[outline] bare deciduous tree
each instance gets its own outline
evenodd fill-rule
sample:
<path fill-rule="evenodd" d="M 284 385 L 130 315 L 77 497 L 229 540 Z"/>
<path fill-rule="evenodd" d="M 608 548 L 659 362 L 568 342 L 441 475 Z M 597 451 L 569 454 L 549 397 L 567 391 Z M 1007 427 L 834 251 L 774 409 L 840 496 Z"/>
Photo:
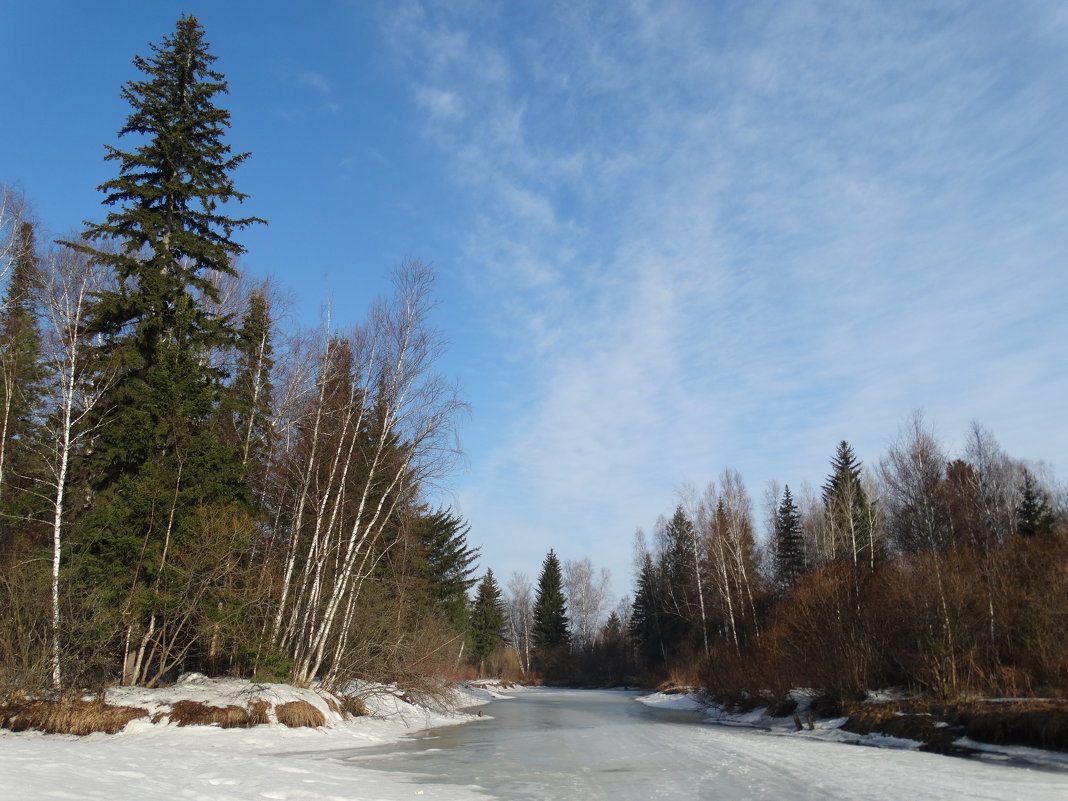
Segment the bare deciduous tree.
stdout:
<path fill-rule="evenodd" d="M 52 569 L 51 573 L 52 637 L 51 678 L 55 687 L 61 686 L 60 642 L 61 630 L 59 588 L 64 529 L 67 523 L 66 492 L 72 458 L 84 440 L 91 436 L 94 426 L 87 423 L 92 419 L 97 426 L 104 417 L 96 412 L 111 383 L 111 376 L 105 373 L 94 373 L 86 353 L 91 344 L 85 330 L 85 320 L 93 295 L 103 287 L 107 279 L 106 273 L 84 254 L 64 248 L 49 254 L 49 266 L 42 289 L 42 307 L 47 320 L 45 358 L 50 380 L 52 414 L 46 419 L 44 435 L 39 439 L 40 447 L 48 449 L 43 461 L 49 471 L 43 479 L 50 497 L 52 509 Z"/>
<path fill-rule="evenodd" d="M 368 323 L 344 335 L 329 335 L 315 359 L 315 372 L 305 390 L 304 410 L 297 423 L 293 450 L 288 455 L 295 484 L 287 513 L 289 546 L 275 622 L 274 641 L 294 656 L 293 680 L 305 684 L 325 670 L 324 680 L 335 681 L 342 664 L 361 591 L 379 562 L 400 537 L 397 516 L 427 482 L 435 480 L 458 453 L 452 431 L 456 414 L 463 407 L 454 389 L 432 373 L 442 342 L 428 324 L 433 276 L 428 267 L 408 261 L 395 272 L 396 298 L 373 307 Z"/>
<path fill-rule="evenodd" d="M 531 635 L 533 620 L 533 588 L 529 577 L 523 572 L 514 572 L 507 582 L 506 613 L 506 634 L 509 644 L 516 652 L 520 661 L 521 670 L 525 673 L 530 670 Z"/>
<path fill-rule="evenodd" d="M 563 565 L 564 581 L 564 589 L 571 626 L 572 645 L 579 649 L 587 648 L 595 643 L 608 607 L 608 594 L 611 582 L 610 572 L 603 568 L 596 574 L 590 558 L 574 561 L 565 561 Z"/>

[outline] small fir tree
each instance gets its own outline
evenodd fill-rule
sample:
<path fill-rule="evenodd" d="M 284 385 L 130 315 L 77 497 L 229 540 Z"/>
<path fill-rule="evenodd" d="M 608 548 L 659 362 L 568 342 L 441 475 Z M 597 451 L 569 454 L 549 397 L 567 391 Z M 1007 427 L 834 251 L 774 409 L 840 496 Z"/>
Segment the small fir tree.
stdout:
<path fill-rule="evenodd" d="M 493 575 L 492 570 L 488 570 L 479 583 L 475 599 L 471 609 L 470 634 L 472 659 L 479 664 L 481 674 L 485 660 L 504 645 L 505 613 L 501 591 Z"/>
<path fill-rule="evenodd" d="M 778 585 L 785 590 L 792 588 L 805 569 L 805 552 L 800 513 L 793 499 L 788 486 L 786 486 L 775 517 L 774 543 L 775 551 L 775 574 Z"/>
<path fill-rule="evenodd" d="M 535 654 L 546 656 L 562 649 L 566 650 L 570 642 L 570 632 L 567 619 L 567 603 L 564 598 L 563 577 L 555 551 L 550 549 L 541 566 L 541 572 L 537 582 L 537 592 L 534 598 L 534 628 L 532 632 Z"/>
<path fill-rule="evenodd" d="M 1023 472 L 1023 479 L 1019 503 L 1016 510 L 1017 514 L 1017 531 L 1022 537 L 1052 536 L 1055 526 L 1055 517 L 1044 488 L 1039 486 L 1030 470 L 1025 468 Z"/>

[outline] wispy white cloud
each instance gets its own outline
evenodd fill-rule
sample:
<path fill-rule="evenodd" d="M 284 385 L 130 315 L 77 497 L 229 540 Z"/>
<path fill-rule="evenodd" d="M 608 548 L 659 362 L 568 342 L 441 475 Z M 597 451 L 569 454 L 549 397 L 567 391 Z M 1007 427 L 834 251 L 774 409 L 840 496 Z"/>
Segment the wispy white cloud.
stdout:
<path fill-rule="evenodd" d="M 294 74 L 293 78 L 296 83 L 315 89 L 321 94 L 328 96 L 332 95 L 333 89 L 331 83 L 326 77 L 320 73 L 309 70 L 303 70 Z"/>
<path fill-rule="evenodd" d="M 1062 88 L 1068 75 L 1068 26 L 1044 4 L 937 5 L 889 2 L 822 4 L 635 2 L 557 3 L 518 19 L 494 5 L 407 3 L 389 22 L 389 36 L 404 53 L 414 99 L 426 110 L 426 132 L 481 211 L 466 233 L 468 263 L 501 347 L 529 362 L 516 418 L 498 421 L 498 447 L 473 456 L 463 500 L 477 525 L 503 538 L 486 549 L 533 568 L 549 545 L 626 566 L 630 532 L 670 505 L 672 488 L 685 480 L 701 484 L 727 466 L 739 467 L 750 482 L 820 480 L 836 440 L 848 438 L 873 461 L 909 410 L 925 406 L 949 433 L 978 417 L 1024 455 L 1052 459 L 1068 448 L 1068 433 L 1058 408 L 1068 389 L 1063 251 L 1068 243 L 1068 165 L 1063 152 L 1068 116 Z M 611 541 L 619 553 L 613 562 L 603 550 Z"/>

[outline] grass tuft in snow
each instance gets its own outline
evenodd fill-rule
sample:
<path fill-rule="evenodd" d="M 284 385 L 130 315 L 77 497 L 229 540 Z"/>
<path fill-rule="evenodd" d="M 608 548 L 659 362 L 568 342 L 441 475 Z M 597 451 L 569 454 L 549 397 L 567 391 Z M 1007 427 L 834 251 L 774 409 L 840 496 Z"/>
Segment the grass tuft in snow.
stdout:
<path fill-rule="evenodd" d="M 235 705 L 228 705 L 224 707 L 214 706 L 191 700 L 181 700 L 174 703 L 169 716 L 169 721 L 179 726 L 200 725 L 216 725 L 222 728 L 246 728 L 252 725 L 250 711 L 243 707 Z"/>
<path fill-rule="evenodd" d="M 314 728 L 326 725 L 326 719 L 322 711 L 306 701 L 296 700 L 281 704 L 275 707 L 276 717 L 279 723 L 292 728 L 306 727 Z"/>
<path fill-rule="evenodd" d="M 114 734 L 122 730 L 132 720 L 149 716 L 145 708 L 125 706 L 111 706 L 100 699 L 92 700 L 70 697 L 62 697 L 54 700 L 26 699 L 11 699 L 0 705 L 0 727 L 16 732 L 37 730 L 53 734 L 87 735 L 96 732 Z"/>

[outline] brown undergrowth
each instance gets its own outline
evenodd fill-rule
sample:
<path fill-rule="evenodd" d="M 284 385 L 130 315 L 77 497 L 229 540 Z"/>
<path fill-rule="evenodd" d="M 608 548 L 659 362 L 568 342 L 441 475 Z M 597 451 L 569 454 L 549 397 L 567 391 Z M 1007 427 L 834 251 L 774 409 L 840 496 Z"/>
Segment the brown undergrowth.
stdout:
<path fill-rule="evenodd" d="M 1019 745 L 1068 752 L 1068 702 L 1059 700 L 988 701 L 967 699 L 951 702 L 927 701 L 903 701 L 856 704 L 849 708 L 845 730 L 862 734 L 874 732 L 920 741 L 922 750 L 953 754 L 968 753 L 969 749 L 956 745 L 956 740 L 965 736 L 978 742 L 996 745 Z"/>

